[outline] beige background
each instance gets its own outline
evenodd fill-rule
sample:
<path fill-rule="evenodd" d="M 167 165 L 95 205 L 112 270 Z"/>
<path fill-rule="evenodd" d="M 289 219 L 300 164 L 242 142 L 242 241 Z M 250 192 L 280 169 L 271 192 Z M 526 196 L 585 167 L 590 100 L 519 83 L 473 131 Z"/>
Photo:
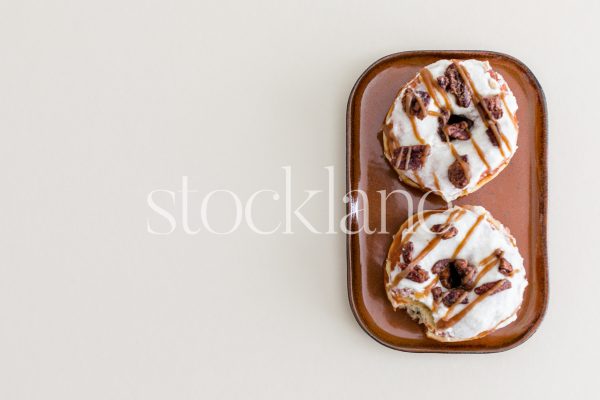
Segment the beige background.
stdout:
<path fill-rule="evenodd" d="M 144 1 L 140 0 L 60 1 L 1 0 L 0 5 L 0 342 L 0 399 L 384 398 L 420 398 L 424 392 L 437 398 L 590 397 L 597 382 L 598 286 L 600 267 L 594 254 L 600 215 L 595 201 L 600 139 L 597 122 L 599 2 L 453 1 L 328 1 L 310 2 Z M 179 190 L 183 174 L 189 177 L 190 187 L 199 191 L 190 201 L 195 228 L 203 195 L 221 187 L 235 191 L 244 200 L 258 188 L 283 189 L 283 165 L 293 166 L 293 190 L 316 189 L 327 188 L 325 165 L 336 166 L 336 197 L 344 191 L 345 106 L 352 85 L 365 68 L 380 57 L 397 51 L 417 49 L 489 49 L 508 53 L 524 61 L 538 77 L 547 95 L 550 131 L 550 183 L 549 252 L 551 267 L 551 301 L 542 327 L 527 343 L 509 352 L 485 356 L 414 354 L 392 351 L 376 343 L 359 328 L 347 306 L 344 235 L 315 235 L 298 225 L 294 235 L 257 236 L 244 226 L 229 236 L 183 234 L 180 225 L 171 236 L 151 236 L 146 230 L 147 219 L 159 229 L 164 222 L 145 204 L 148 192 L 161 188 Z M 257 203 L 256 220 L 267 227 L 283 218 L 282 204 L 265 198 Z M 232 202 L 224 197 L 211 204 L 211 220 L 217 229 L 231 225 Z M 321 193 L 305 212 L 320 229 L 326 227 L 326 200 Z M 337 200 L 338 218 L 344 206 Z"/>

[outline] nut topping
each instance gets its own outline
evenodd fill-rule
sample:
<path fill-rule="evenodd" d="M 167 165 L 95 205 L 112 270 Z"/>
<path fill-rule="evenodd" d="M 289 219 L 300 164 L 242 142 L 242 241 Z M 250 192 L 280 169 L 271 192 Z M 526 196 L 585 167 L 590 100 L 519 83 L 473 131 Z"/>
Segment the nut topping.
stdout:
<path fill-rule="evenodd" d="M 417 265 L 407 274 L 406 279 L 408 279 L 419 283 L 423 283 L 429 279 L 429 273 L 421 268 L 421 267 Z"/>
<path fill-rule="evenodd" d="M 468 126 L 467 122 L 463 121 L 453 124 L 448 124 L 445 129 L 449 139 L 452 140 L 454 139 L 459 140 L 467 140 L 471 138 L 471 134 L 468 130 Z"/>
<path fill-rule="evenodd" d="M 425 118 L 428 106 L 430 101 L 430 97 L 428 93 L 423 91 L 418 91 L 411 88 L 407 88 L 402 99 L 402 103 L 404 110 L 407 114 L 415 116 L 421 120 Z"/>
<path fill-rule="evenodd" d="M 450 115 L 447 110 L 442 110 L 441 114 L 438 118 L 439 125 L 438 130 L 438 134 L 441 140 L 445 142 L 456 140 L 467 140 L 471 138 L 470 129 L 473 126 L 474 122 L 468 118 L 460 115 L 454 114 Z"/>
<path fill-rule="evenodd" d="M 405 263 L 410 263 L 412 260 L 412 255 L 414 247 L 413 243 L 410 241 L 407 242 L 402 244 L 401 250 L 402 260 Z"/>
<path fill-rule="evenodd" d="M 452 63 L 445 71 L 445 75 L 437 79 L 439 85 L 445 90 L 455 95 L 457 104 L 462 107 L 468 107 L 471 103 L 471 94 L 460 75 L 456 64 Z"/>
<path fill-rule="evenodd" d="M 392 156 L 392 163 L 395 168 L 402 170 L 416 170 L 421 169 L 430 153 L 431 149 L 429 145 L 415 145 L 411 146 L 402 146 L 394 150 Z"/>
<path fill-rule="evenodd" d="M 463 259 L 458 259 L 454 260 L 450 259 L 443 259 L 436 262 L 432 268 L 432 273 L 437 274 L 439 277 L 440 282 L 443 287 L 450 289 L 460 288 L 466 290 L 470 290 L 473 288 L 476 268 Z"/>
<path fill-rule="evenodd" d="M 489 139 L 493 146 L 498 147 L 500 147 L 500 134 L 498 130 L 497 124 L 496 122 L 492 120 L 488 120 L 488 128 L 486 129 L 486 133 Z"/>
<path fill-rule="evenodd" d="M 502 282 L 494 291 L 489 294 L 490 296 L 495 294 L 501 291 L 511 288 L 511 282 L 506 279 L 500 280 L 487 283 L 475 288 L 474 292 L 478 295 L 481 295 L 489 291 L 493 288 L 500 282 Z"/>
<path fill-rule="evenodd" d="M 435 274 L 438 274 L 443 270 L 449 266 L 449 264 L 453 261 L 450 259 L 444 259 L 437 261 L 433 266 L 431 271 Z"/>
<path fill-rule="evenodd" d="M 460 189 L 466 187 L 470 180 L 470 170 L 468 162 L 468 155 L 464 155 L 457 159 L 449 166 L 448 171 L 448 178 L 452 184 L 456 187 Z"/>
<path fill-rule="evenodd" d="M 468 298 L 462 295 L 466 294 L 465 290 L 459 289 L 450 289 L 443 298 L 442 300 L 443 304 L 447 307 L 449 307 L 456 303 L 462 296 L 463 298 L 460 304 L 467 304 L 468 302 Z"/>
<path fill-rule="evenodd" d="M 458 231 L 458 229 L 454 226 L 450 224 L 446 223 L 442 224 L 438 224 L 434 225 L 431 227 L 431 231 L 438 234 L 438 236 L 440 236 L 442 240 L 446 240 L 451 238 L 457 235 Z"/>
<path fill-rule="evenodd" d="M 503 257 L 500 258 L 499 268 L 499 272 L 506 276 L 510 276 L 513 272 L 513 268 L 511 264 Z"/>
<path fill-rule="evenodd" d="M 433 298 L 434 302 L 438 304 L 441 299 L 442 295 L 442 288 L 438 286 L 439 287 L 434 287 L 431 291 Z"/>
<path fill-rule="evenodd" d="M 500 119 L 503 115 L 503 109 L 502 109 L 500 96 L 496 95 L 491 97 L 483 98 L 482 101 L 483 105 L 492 117 L 496 120 Z"/>

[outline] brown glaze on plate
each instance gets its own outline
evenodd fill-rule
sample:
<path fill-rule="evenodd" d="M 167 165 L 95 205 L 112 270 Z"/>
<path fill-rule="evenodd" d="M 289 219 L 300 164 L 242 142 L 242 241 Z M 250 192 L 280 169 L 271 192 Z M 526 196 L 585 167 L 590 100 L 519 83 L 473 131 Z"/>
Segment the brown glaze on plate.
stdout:
<path fill-rule="evenodd" d="M 489 61 L 493 69 L 502 74 L 517 99 L 519 127 L 518 149 L 509 165 L 499 176 L 477 191 L 454 202 L 459 205 L 482 205 L 511 231 L 523 256 L 529 284 L 525 292 L 523 304 L 515 322 L 483 338 L 464 342 L 443 343 L 427 338 L 423 326 L 412 320 L 404 310 L 394 311 L 386 296 L 383 282 L 384 266 L 392 236 L 409 216 L 408 201 L 401 195 L 392 196 L 387 203 L 387 234 L 362 232 L 347 235 L 348 279 L 348 291 L 350 304 L 357 321 L 368 334 L 382 344 L 395 349 L 414 352 L 483 353 L 504 351 L 523 343 L 535 332 L 545 314 L 548 298 L 548 269 L 546 245 L 547 171 L 547 121 L 544 94 L 534 75 L 523 63 L 507 55 L 484 51 L 418 51 L 393 54 L 381 59 L 368 68 L 358 80 L 350 95 L 347 112 L 347 192 L 359 189 L 368 193 L 370 227 L 380 229 L 380 211 L 379 190 L 391 191 L 401 189 L 410 193 L 415 209 L 423 192 L 402 184 L 383 155 L 381 129 L 386 114 L 401 87 L 416 75 L 421 68 L 440 59 L 477 59 Z M 425 202 L 425 209 L 437 209 L 446 206 L 442 199 L 431 194 Z M 358 195 L 354 192 L 346 210 L 349 215 L 352 204 L 364 207 Z M 352 230 L 356 230 L 360 223 L 354 215 L 349 221 Z"/>

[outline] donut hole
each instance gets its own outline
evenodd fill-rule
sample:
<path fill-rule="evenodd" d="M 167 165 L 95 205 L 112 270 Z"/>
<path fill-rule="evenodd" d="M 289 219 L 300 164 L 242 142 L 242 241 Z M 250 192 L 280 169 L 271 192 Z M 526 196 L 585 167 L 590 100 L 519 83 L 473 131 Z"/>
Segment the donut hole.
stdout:
<path fill-rule="evenodd" d="M 447 142 L 457 140 L 467 140 L 471 138 L 470 130 L 474 123 L 472 120 L 462 115 L 454 114 L 446 114 L 438 120 L 440 124 L 438 130 L 439 137 L 443 142 Z"/>
<path fill-rule="evenodd" d="M 473 265 L 468 263 L 467 260 L 461 259 L 444 259 L 437 262 L 432 268 L 432 272 L 438 274 L 441 285 L 447 289 L 458 289 L 471 290 L 474 283 L 474 276 L 476 269 Z"/>
<path fill-rule="evenodd" d="M 466 122 L 469 129 L 473 126 L 474 122 L 470 119 L 464 116 L 456 114 L 451 114 L 448 120 L 447 125 L 451 125 L 458 124 L 462 122 Z"/>
<path fill-rule="evenodd" d="M 449 269 L 449 276 L 447 281 L 449 284 L 449 289 L 453 289 L 458 288 L 462 285 L 462 278 L 458 271 L 458 270 L 455 265 L 455 263 L 450 263 L 448 267 Z"/>

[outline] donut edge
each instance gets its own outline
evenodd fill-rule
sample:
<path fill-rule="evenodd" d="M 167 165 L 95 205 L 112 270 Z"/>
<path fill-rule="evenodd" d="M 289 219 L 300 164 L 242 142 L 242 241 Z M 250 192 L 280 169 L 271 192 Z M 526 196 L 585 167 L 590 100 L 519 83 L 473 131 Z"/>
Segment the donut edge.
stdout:
<path fill-rule="evenodd" d="M 455 200 L 475 192 L 498 176 L 508 165 L 514 156 L 519 147 L 516 147 L 510 156 L 505 159 L 503 163 L 490 173 L 479 180 L 475 186 L 469 190 L 463 190 L 456 198 L 452 199 L 446 198 L 439 190 L 420 185 L 405 174 L 403 170 L 395 168 L 392 162 L 392 158 L 389 152 L 389 146 L 388 141 L 389 139 L 382 128 L 382 139 L 385 157 L 392 168 L 398 175 L 400 181 L 407 185 L 421 190 L 425 192 L 430 192 L 436 194 L 448 203 Z M 396 101 L 402 92 L 411 85 L 418 81 L 419 74 L 418 74 L 399 89 L 384 119 L 384 125 L 394 109 Z M 519 129 L 516 130 L 515 144 L 518 140 L 519 134 Z M 518 121 L 516 114 L 514 118 Z M 490 69 L 493 70 L 490 63 Z"/>
<path fill-rule="evenodd" d="M 417 212 L 408 218 L 400 227 L 394 236 L 386 257 L 384 275 L 384 287 L 387 297 L 395 311 L 399 309 L 404 309 L 411 318 L 420 324 L 424 325 L 426 329 L 425 333 L 427 337 L 440 342 L 464 342 L 482 338 L 513 322 L 503 325 L 508 321 L 515 317 L 522 306 L 523 300 L 511 315 L 497 324 L 494 328 L 480 333 L 477 336 L 469 338 L 453 338 L 443 335 L 444 331 L 438 331 L 435 326 L 433 315 L 429 307 L 417 300 L 409 297 L 400 295 L 394 297 L 388 287 L 389 281 L 389 274 L 393 266 L 390 256 L 390 250 L 397 239 L 401 241 L 401 235 L 404 230 L 414 225 L 414 223 L 409 226 L 410 221 L 418 221 L 423 213 Z M 497 220 L 486 210 L 486 220 L 495 227 L 503 232 L 508 238 L 513 246 L 516 247 L 516 240 L 505 226 Z M 468 205 L 456 206 L 473 212 L 474 206 Z M 435 210 L 427 210 L 424 212 L 431 211 L 445 211 L 448 209 L 443 208 Z"/>

